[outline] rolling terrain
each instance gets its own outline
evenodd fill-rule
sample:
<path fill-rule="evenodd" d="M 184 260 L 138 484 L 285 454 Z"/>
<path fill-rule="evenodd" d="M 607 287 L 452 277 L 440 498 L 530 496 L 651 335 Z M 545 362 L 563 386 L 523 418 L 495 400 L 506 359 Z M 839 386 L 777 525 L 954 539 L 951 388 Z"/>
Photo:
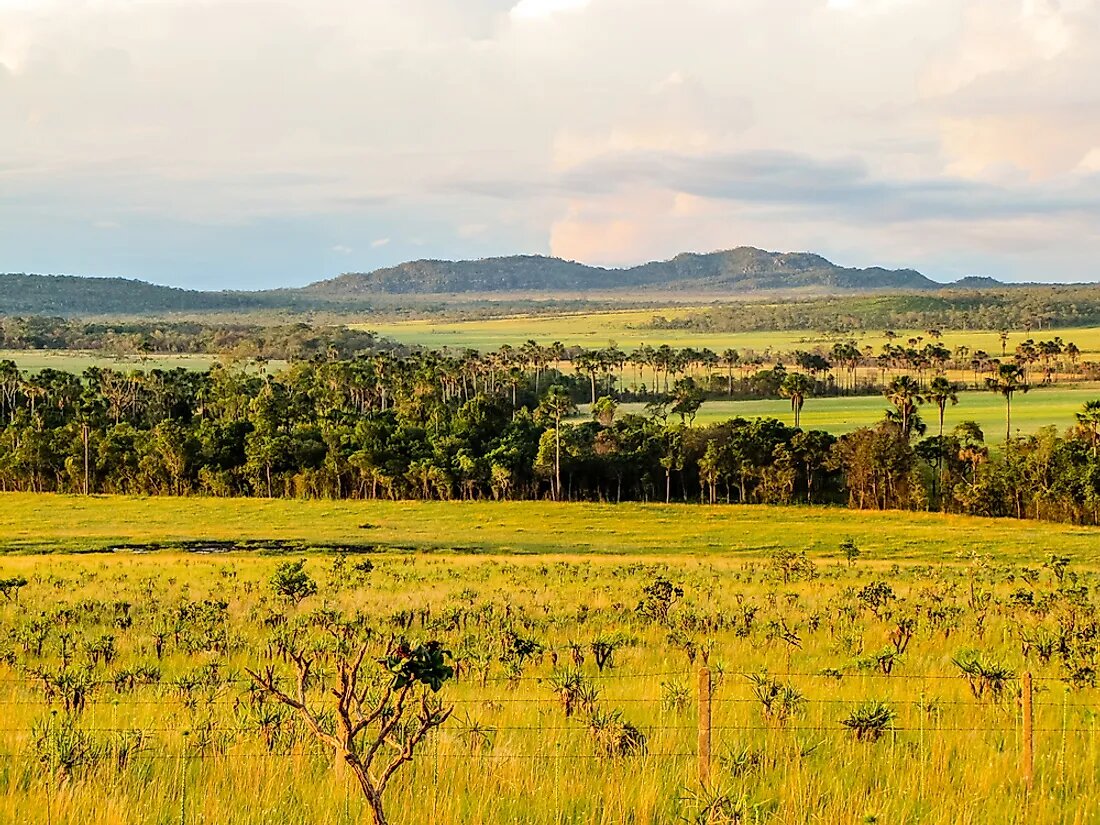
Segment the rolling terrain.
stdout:
<path fill-rule="evenodd" d="M 0 314 L 83 315 L 127 315 L 159 313 L 230 312 L 271 310 L 368 309 L 379 303 L 392 305 L 395 295 L 408 300 L 416 296 L 502 297 L 511 295 L 573 296 L 594 293 L 635 301 L 644 296 L 729 296 L 776 292 L 800 294 L 932 291 L 944 286 L 913 270 L 861 269 L 839 266 L 816 254 L 769 252 L 749 247 L 705 254 L 684 253 L 668 261 L 651 262 L 625 269 L 606 269 L 544 256 L 510 256 L 468 261 L 420 260 L 366 273 L 348 273 L 299 288 L 258 291 L 202 291 L 181 289 L 121 278 L 86 278 L 67 275 L 0 274 Z"/>

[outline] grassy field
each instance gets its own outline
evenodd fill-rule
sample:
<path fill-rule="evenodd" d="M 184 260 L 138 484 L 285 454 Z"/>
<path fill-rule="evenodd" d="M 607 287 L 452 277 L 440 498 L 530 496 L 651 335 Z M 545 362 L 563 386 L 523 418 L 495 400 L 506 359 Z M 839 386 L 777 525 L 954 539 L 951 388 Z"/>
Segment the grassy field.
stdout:
<path fill-rule="evenodd" d="M 93 352 L 46 350 L 0 350 L 0 360 L 13 360 L 20 369 L 35 373 L 48 368 L 57 370 L 79 373 L 92 366 L 107 367 L 124 370 L 139 369 L 169 369 L 177 367 L 199 370 L 206 370 L 219 359 L 215 356 L 205 355 L 157 355 L 145 358 L 134 356 L 119 356 Z"/>
<path fill-rule="evenodd" d="M 1049 552 L 1069 554 L 1082 563 L 1100 563 L 1100 529 L 1046 523 L 893 512 L 856 512 L 839 508 L 633 504 L 609 505 L 538 502 L 344 502 L 242 499 L 37 496 L 32 494 L 0 494 L 0 549 L 7 551 L 69 551 L 100 550 L 120 546 L 224 541 L 299 542 L 304 546 L 351 546 L 496 555 L 558 553 L 629 555 L 681 554 L 755 556 L 781 548 L 836 555 L 840 542 L 851 535 L 877 559 L 949 562 L 985 552 L 1010 561 L 1036 561 Z"/>
<path fill-rule="evenodd" d="M 727 349 L 787 352 L 797 349 L 809 350 L 819 346 L 830 348 L 835 341 L 853 338 L 862 346 L 871 345 L 878 352 L 887 339 L 880 331 L 839 336 L 807 331 L 725 333 L 719 334 L 681 330 L 647 329 L 646 325 L 657 315 L 673 318 L 691 311 L 683 307 L 664 310 L 635 310 L 584 314 L 536 315 L 466 321 L 440 322 L 425 320 L 353 324 L 401 342 L 435 348 L 448 347 L 493 350 L 504 344 L 519 345 L 531 338 L 544 345 L 558 340 L 567 346 L 602 347 L 614 340 L 623 349 L 632 349 L 643 343 L 654 345 L 667 344 L 676 347 L 707 347 L 717 352 Z M 1100 353 L 1100 328 L 1073 328 L 1056 330 L 1015 331 L 1011 333 L 1008 346 L 1010 352 L 1026 338 L 1049 340 L 1056 336 L 1074 342 L 1086 356 Z M 964 345 L 996 356 L 1001 352 L 1000 333 L 943 330 L 942 344 L 949 347 Z M 924 330 L 896 330 L 901 343 L 911 337 L 926 336 Z"/>
<path fill-rule="evenodd" d="M 1045 426 L 1054 425 L 1061 431 L 1076 424 L 1075 415 L 1087 401 L 1100 399 L 1100 385 L 1039 388 L 1027 394 L 1016 394 L 1012 406 L 1013 434 L 1030 434 Z M 802 412 L 801 426 L 810 429 L 820 429 L 839 434 L 879 422 L 890 404 L 881 396 L 808 398 Z M 949 431 L 958 423 L 968 420 L 978 421 L 989 442 L 1003 441 L 1005 433 L 1005 401 L 1000 395 L 986 392 L 966 392 L 959 395 L 959 404 L 946 408 L 944 430 Z M 715 423 L 737 417 L 772 417 L 792 423 L 790 402 L 783 399 L 745 401 L 711 401 L 704 403 L 696 419 L 697 424 Z M 938 409 L 933 405 L 925 405 L 919 410 L 932 436 L 938 428 Z M 622 404 L 621 412 L 643 413 L 645 404 Z"/>
<path fill-rule="evenodd" d="M 499 550 L 527 548 L 538 556 L 378 553 L 365 573 L 331 555 L 309 554 L 304 570 L 318 588 L 298 605 L 276 597 L 270 581 L 283 558 L 236 552 L 217 554 L 8 555 L 0 558 L 0 577 L 28 580 L 18 598 L 0 600 L 6 654 L 0 661 L 0 821 L 73 825 L 268 825 L 345 825 L 370 821 L 347 773 L 292 714 L 260 699 L 245 672 L 268 663 L 287 680 L 293 671 L 275 652 L 291 638 L 304 647 L 330 639 L 307 700 L 321 710 L 336 656 L 327 629 L 337 616 L 356 616 L 374 635 L 373 657 L 389 633 L 442 640 L 464 670 L 438 694 L 454 713 L 386 792 L 390 821 L 398 825 L 620 825 L 908 822 L 981 825 L 1089 823 L 1100 817 L 1097 689 L 1063 679 L 1076 661 L 1022 654 L 1021 639 L 1069 632 L 1067 586 L 1096 587 L 1098 576 L 1075 562 L 1061 578 L 1039 564 L 1049 550 L 1094 555 L 1098 533 L 920 516 L 854 517 L 818 511 L 717 512 L 697 509 L 460 506 L 341 508 L 309 504 L 249 510 L 249 503 L 95 502 L 89 511 L 71 500 L 4 497 L 4 513 L 36 511 L 30 525 L 71 537 L 122 528 L 146 538 L 204 534 L 347 535 L 368 517 L 401 540 L 425 545 L 454 526 L 495 528 Z M 713 785 L 704 791 L 696 777 L 696 671 L 705 657 L 713 674 Z M 1015 676 L 1026 669 L 1036 674 L 1035 785 L 1030 795 L 1019 777 L 1021 722 Z M 644 555 L 583 554 L 518 532 L 521 523 L 574 537 L 610 533 L 603 547 Z M 889 716 L 878 738 L 860 740 L 844 724 L 869 700 Z M 818 546 L 820 551 L 787 576 L 766 546 Z M 850 565 L 836 556 L 834 538 L 849 527 L 869 556 Z M 956 559 L 976 549 L 998 554 L 952 565 L 891 563 L 893 557 Z M 975 658 L 993 675 L 971 687 L 954 661 Z M 660 576 L 678 589 L 666 601 L 646 594 Z M 609 667 L 594 662 L 596 643 L 614 650 Z M 912 618 L 911 635 L 898 655 L 897 628 Z M 579 705 L 568 717 L 563 675 Z M 370 679 L 387 678 L 368 658 Z M 1027 558 L 1027 570 L 1005 559 Z"/>

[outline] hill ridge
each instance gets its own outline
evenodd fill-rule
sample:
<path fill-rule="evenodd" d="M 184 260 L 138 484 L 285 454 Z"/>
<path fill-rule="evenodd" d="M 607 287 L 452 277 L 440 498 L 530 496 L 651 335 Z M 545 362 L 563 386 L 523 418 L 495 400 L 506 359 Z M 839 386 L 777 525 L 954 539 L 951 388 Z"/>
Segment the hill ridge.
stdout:
<path fill-rule="evenodd" d="M 396 296 L 482 295 L 528 293 L 563 296 L 589 293 L 624 294 L 655 299 L 679 294 L 735 297 L 758 292 L 815 293 L 854 293 L 997 288 L 1005 285 L 993 279 L 972 277 L 950 284 L 935 282 L 914 269 L 858 268 L 840 266 L 812 252 L 773 252 L 744 246 L 709 253 L 683 252 L 669 259 L 620 268 L 607 268 L 540 254 L 526 254 L 465 260 L 421 259 L 362 273 L 347 273 L 302 287 L 253 291 L 208 291 L 160 285 L 137 279 L 15 273 L 0 274 L 0 315 L 97 315 L 248 310 L 252 309 L 297 310 L 370 307 L 373 300 Z"/>
<path fill-rule="evenodd" d="M 806 252 L 773 252 L 745 246 L 708 253 L 684 252 L 669 259 L 620 268 L 605 268 L 545 255 L 514 255 L 455 261 L 436 259 L 421 259 L 363 273 L 351 272 L 304 287 L 302 291 L 311 295 L 416 294 L 448 294 L 468 292 L 540 291 L 601 291 L 640 287 L 680 291 L 750 292 L 763 290 L 820 289 L 855 290 L 902 289 L 938 289 L 947 285 L 929 279 L 914 269 L 856 268 L 838 266 L 819 254 Z"/>

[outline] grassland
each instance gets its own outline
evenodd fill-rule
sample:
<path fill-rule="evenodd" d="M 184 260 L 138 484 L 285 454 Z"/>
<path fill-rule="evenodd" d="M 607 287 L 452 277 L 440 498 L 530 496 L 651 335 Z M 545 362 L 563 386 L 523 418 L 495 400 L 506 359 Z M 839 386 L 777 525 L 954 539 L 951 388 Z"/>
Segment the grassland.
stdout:
<path fill-rule="evenodd" d="M 390 818 L 396 825 L 590 825 L 691 823 L 918 822 L 932 825 L 1093 822 L 1099 814 L 1096 688 L 1066 686 L 1061 664 L 1021 654 L 1020 634 L 1060 625 L 1013 600 L 1024 570 L 997 557 L 951 565 L 891 565 L 883 543 L 853 565 L 816 555 L 816 567 L 785 579 L 764 554 L 721 553 L 699 545 L 686 508 L 643 508 L 620 517 L 648 555 L 624 556 L 549 552 L 528 556 L 379 553 L 369 573 L 350 577 L 330 556 L 310 555 L 306 568 L 319 590 L 296 606 L 275 599 L 268 581 L 282 559 L 258 554 L 9 555 L 0 559 L 0 577 L 22 576 L 29 581 L 18 600 L 0 600 L 7 654 L 1 662 L 0 822 L 131 825 L 182 823 L 341 825 L 368 820 L 348 776 L 298 723 L 257 702 L 244 671 L 267 661 L 287 673 L 272 647 L 281 636 L 273 615 L 306 633 L 320 633 L 332 615 L 358 615 L 377 633 L 441 638 L 467 669 L 439 694 L 456 712 L 388 792 Z M 900 535 L 907 521 L 931 553 L 946 559 L 972 549 L 1088 549 L 1088 542 L 1046 526 L 1023 543 L 1027 530 L 1000 531 L 994 523 L 903 516 L 864 520 L 859 539 Z M 1037 677 L 1035 788 L 1029 795 L 1017 775 L 1022 735 L 1011 675 L 1002 694 L 977 699 L 953 661 L 968 649 Z M 567 718 L 552 677 L 566 669 L 597 690 L 596 708 L 619 713 L 646 736 L 644 751 L 604 756 L 583 713 Z M 696 778 L 695 672 L 703 650 L 715 675 L 713 793 L 703 793 Z M 797 544 L 812 544 L 834 520 L 763 510 L 760 524 L 736 520 L 728 529 L 785 544 L 782 527 L 806 530 Z M 67 739 L 41 734 L 63 716 L 63 691 L 48 692 L 35 671 L 80 673 L 85 666 L 91 681 Z M 879 741 L 859 741 L 840 723 L 866 700 L 882 701 L 896 716 Z M 500 509 L 419 507 L 420 519 L 406 518 L 405 536 L 446 529 L 448 509 L 475 527 L 482 512 L 501 522 Z M 284 516 L 281 529 L 335 535 L 334 520 L 357 530 L 348 514 L 309 507 Z M 767 670 L 793 698 L 789 717 L 767 712 L 749 677 Z M 663 619 L 634 610 L 657 575 L 683 589 Z M 885 674 L 878 663 L 899 620 L 918 616 L 912 641 Z M 1055 576 L 1034 564 L 1028 587 L 1036 599 L 1061 599 Z M 540 652 L 518 661 L 499 645 L 509 632 L 535 642 Z M 603 530 L 607 516 L 600 508 L 574 508 L 576 530 Z M 653 554 L 649 523 L 664 537 L 673 520 L 688 553 L 671 544 Z M 872 610 L 857 594 L 873 581 L 887 585 L 894 596 Z M 613 668 L 597 669 L 589 646 L 599 640 L 615 644 Z M 553 518 L 553 509 L 519 508 L 511 528 Z M 27 632 L 41 615 L 51 627 L 38 654 Z M 109 635 L 114 649 L 110 663 L 87 659 Z M 1074 585 L 1095 587 L 1096 574 L 1071 567 Z M 270 508 L 252 514 L 254 531 L 279 515 Z M 142 513 L 117 500 L 117 524 Z M 164 522 L 142 524 L 142 535 L 166 534 Z M 85 513 L 66 533 L 87 531 L 94 521 Z M 42 499 L 38 509 L 69 510 L 65 501 Z M 171 535 L 215 527 L 201 523 L 167 530 Z M 311 702 L 324 706 L 322 669 Z M 382 522 L 392 507 L 367 511 Z M 72 742 L 84 748 L 73 763 Z M 705 809 L 718 800 L 720 817 Z"/>
<path fill-rule="evenodd" d="M 888 340 L 881 331 L 835 335 L 803 331 L 717 333 L 647 328 L 654 316 L 679 317 L 691 311 L 687 308 L 678 307 L 658 310 L 633 310 L 577 314 L 525 315 L 502 318 L 443 322 L 428 320 L 354 323 L 356 327 L 371 330 L 399 342 L 435 348 L 448 347 L 493 350 L 504 344 L 516 346 L 530 339 L 546 344 L 560 340 L 565 346 L 604 347 L 612 340 L 627 351 L 643 343 L 681 347 L 709 348 L 717 352 L 731 347 L 740 351 L 787 352 L 797 349 L 830 348 L 835 341 L 853 338 L 862 346 L 871 345 L 877 352 Z M 1008 343 L 1009 351 L 1028 337 L 1049 340 L 1056 336 L 1075 343 L 1086 356 L 1100 354 L 1100 328 L 1071 328 L 1012 332 Z M 998 332 L 944 330 L 942 342 L 949 347 L 964 345 L 996 356 L 1002 351 Z M 900 330 L 895 330 L 901 341 L 926 334 L 924 330 Z"/>
<path fill-rule="evenodd" d="M 1016 394 L 1012 406 L 1012 434 L 1031 434 L 1043 427 L 1053 425 L 1061 431 L 1076 424 L 1076 415 L 1085 403 L 1100 398 L 1100 385 L 1085 384 L 1036 389 L 1027 394 Z M 802 412 L 801 424 L 804 428 L 825 430 L 838 435 L 880 421 L 889 404 L 882 396 L 808 398 Z M 945 412 L 945 430 L 949 432 L 958 423 L 969 420 L 979 422 L 988 441 L 996 443 L 1004 440 L 1006 421 L 1005 400 L 998 394 L 971 391 L 959 394 L 959 404 L 947 408 Z M 790 402 L 783 399 L 744 401 L 709 401 L 704 403 L 696 419 L 697 424 L 715 423 L 737 417 L 772 417 L 791 422 Z M 920 411 L 932 435 L 938 429 L 938 408 L 925 404 Z M 645 404 L 636 403 L 621 405 L 621 412 L 643 413 Z"/>
<path fill-rule="evenodd" d="M 170 369 L 178 367 L 203 371 L 219 360 L 217 356 L 205 355 L 156 355 L 148 357 L 113 355 L 105 353 L 59 350 L 0 350 L 0 360 L 13 360 L 20 369 L 34 373 L 47 369 L 79 373 L 90 367 L 110 367 L 123 370 L 138 369 Z"/>
<path fill-rule="evenodd" d="M 945 562 L 984 552 L 1012 562 L 1038 561 L 1051 551 L 1070 555 L 1080 563 L 1100 563 L 1100 529 L 1034 522 L 895 512 L 857 512 L 839 508 L 633 504 L 611 505 L 538 502 L 349 502 L 197 498 L 74 497 L 0 494 L 0 549 L 10 552 L 103 550 L 125 545 L 164 545 L 211 542 L 297 542 L 306 547 L 363 547 L 495 555 L 560 553 L 657 557 L 669 554 L 752 557 L 783 548 L 835 555 L 842 539 L 851 536 L 877 559 Z"/>

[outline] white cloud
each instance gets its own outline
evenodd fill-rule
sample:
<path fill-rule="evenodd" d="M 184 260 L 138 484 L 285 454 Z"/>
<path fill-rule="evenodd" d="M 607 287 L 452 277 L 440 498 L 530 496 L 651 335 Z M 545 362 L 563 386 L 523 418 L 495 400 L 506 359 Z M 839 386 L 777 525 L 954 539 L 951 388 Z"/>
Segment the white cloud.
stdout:
<path fill-rule="evenodd" d="M 583 9 L 589 5 L 592 0 L 520 0 L 511 10 L 510 14 L 514 19 L 523 20 L 535 19 L 548 17 L 561 12 L 577 11 Z"/>
<path fill-rule="evenodd" d="M 371 247 L 376 249 L 381 248 L 387 246 L 390 242 L 390 238 L 381 238 L 371 241 Z"/>
<path fill-rule="evenodd" d="M 365 266 L 410 254 L 453 257 L 536 250 L 618 262 L 741 243 L 839 253 L 861 263 L 884 262 L 949 269 L 950 257 L 989 274 L 1028 276 L 1042 238 L 1058 246 L 1064 277 L 1097 277 L 1089 232 L 1067 241 L 1064 226 L 1088 227 L 1100 159 L 1100 0 L 527 0 L 0 0 L 0 239 L 5 268 L 105 272 L 186 280 L 212 257 L 225 260 L 218 284 L 248 268 L 300 282 L 331 274 L 323 254 L 357 248 Z M 1026 224 L 1029 247 L 1011 255 L 989 241 L 998 227 L 1009 233 Z M 935 212 L 952 214 L 919 244 L 917 230 Z M 84 227 L 90 234 L 55 243 L 59 225 Z M 756 168 L 739 160 L 768 154 L 779 163 Z M 118 223 L 120 232 L 90 232 L 98 220 Z M 266 244 L 280 253 L 258 262 L 256 248 Z"/>

